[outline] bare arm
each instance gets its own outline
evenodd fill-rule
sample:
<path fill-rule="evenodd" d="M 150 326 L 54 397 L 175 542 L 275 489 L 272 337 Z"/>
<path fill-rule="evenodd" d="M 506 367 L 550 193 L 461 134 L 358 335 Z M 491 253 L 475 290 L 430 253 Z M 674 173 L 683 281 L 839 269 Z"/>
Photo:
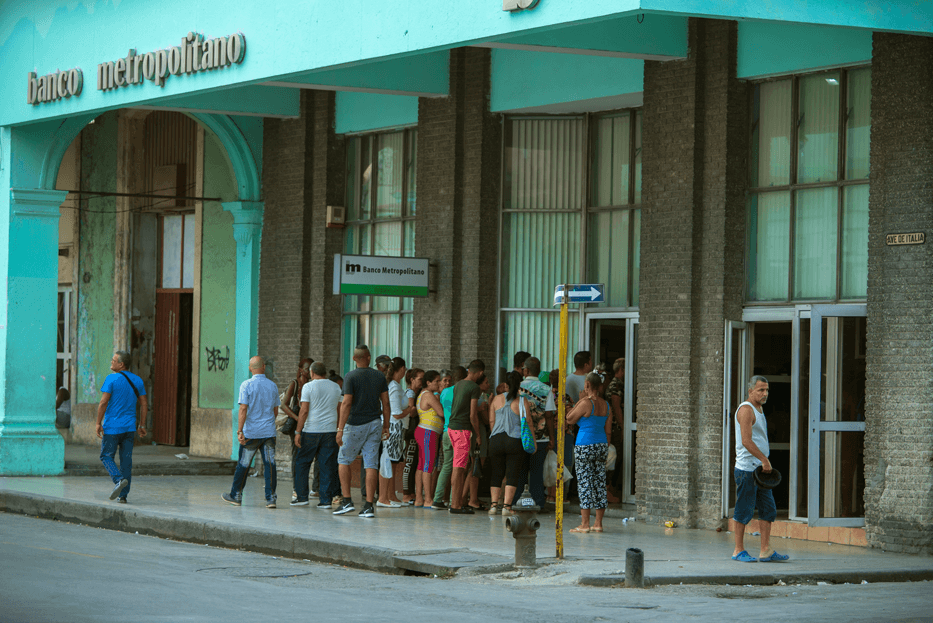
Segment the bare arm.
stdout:
<path fill-rule="evenodd" d="M 380 394 L 380 399 L 382 404 L 383 414 L 383 433 L 384 435 L 388 434 L 389 425 L 391 414 L 389 403 L 388 393 L 387 391 Z"/>
<path fill-rule="evenodd" d="M 422 403 L 422 409 L 424 406 L 424 402 L 426 401 L 428 409 L 434 409 L 439 416 L 443 418 L 444 414 L 443 408 L 437 396 L 435 396 L 431 391 L 426 391 L 421 395 L 425 396 L 425 400 Z"/>
<path fill-rule="evenodd" d="M 298 421 L 294 438 L 294 442 L 297 447 L 301 447 L 301 432 L 307 419 L 309 412 L 309 402 L 301 402 L 300 412 L 298 416 Z"/>
<path fill-rule="evenodd" d="M 352 394 L 344 394 L 343 400 L 339 409 L 338 422 L 336 437 L 336 442 L 339 448 L 343 446 L 343 430 L 348 420 L 352 404 L 353 398 Z"/>
<path fill-rule="evenodd" d="M 611 417 L 607 417 L 604 429 L 605 431 L 607 442 L 611 442 L 611 435 L 613 418 L 611 413 L 606 413 Z M 607 407 L 608 410 L 608 404 Z"/>
<path fill-rule="evenodd" d="M 479 432 L 478 399 L 471 399 L 470 414 L 470 421 L 473 429 L 477 447 L 480 447 L 481 443 Z"/>
<path fill-rule="evenodd" d="M 587 417 L 591 408 L 589 399 L 583 399 L 581 398 L 566 417 L 566 424 L 571 425 L 575 424 L 583 417 Z"/>
<path fill-rule="evenodd" d="M 293 380 L 290 384 L 280 407 L 284 413 L 293 419 L 298 419 L 298 415 L 293 412 L 289 407 L 291 403 L 292 398 L 297 387 L 297 381 Z"/>
<path fill-rule="evenodd" d="M 99 403 L 96 424 L 97 437 L 101 438 L 103 434 L 102 422 L 105 414 L 107 405 L 111 396 L 109 392 L 104 392 Z"/>
<path fill-rule="evenodd" d="M 752 428 L 754 421 L 754 416 L 751 407 L 745 406 L 740 407 L 737 417 L 740 426 L 740 430 L 742 445 L 754 456 L 762 461 L 762 468 L 764 472 L 770 472 L 772 469 L 769 459 L 758 447 L 752 440 Z"/>
<path fill-rule="evenodd" d="M 138 427 L 138 432 L 141 437 L 145 437 L 147 433 L 145 426 L 147 420 L 148 408 L 148 401 L 146 395 L 139 395 L 137 402 L 139 414 Z"/>
<path fill-rule="evenodd" d="M 247 404 L 240 404 L 238 414 L 238 428 L 237 437 L 240 443 L 241 444 L 245 444 L 246 439 L 243 432 L 244 427 L 247 416 Z"/>

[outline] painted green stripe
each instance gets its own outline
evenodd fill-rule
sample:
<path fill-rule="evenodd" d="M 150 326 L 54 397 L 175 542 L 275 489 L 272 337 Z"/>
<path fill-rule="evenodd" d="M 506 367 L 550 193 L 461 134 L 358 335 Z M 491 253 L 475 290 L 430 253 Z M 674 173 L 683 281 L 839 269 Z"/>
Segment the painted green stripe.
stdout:
<path fill-rule="evenodd" d="M 341 294 L 356 294 L 390 296 L 419 296 L 424 297 L 428 296 L 428 288 L 416 286 L 380 285 L 358 284 L 341 284 L 340 289 Z"/>

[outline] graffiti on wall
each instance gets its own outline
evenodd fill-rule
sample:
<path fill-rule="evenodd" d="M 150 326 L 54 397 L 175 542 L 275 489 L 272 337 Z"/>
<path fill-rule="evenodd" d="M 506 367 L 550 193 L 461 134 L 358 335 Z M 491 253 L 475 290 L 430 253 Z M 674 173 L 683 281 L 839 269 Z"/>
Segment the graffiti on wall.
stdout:
<path fill-rule="evenodd" d="M 225 371 L 228 366 L 230 358 L 230 351 L 228 346 L 225 346 L 225 357 L 220 349 L 214 348 L 206 347 L 207 363 L 207 371 Z"/>

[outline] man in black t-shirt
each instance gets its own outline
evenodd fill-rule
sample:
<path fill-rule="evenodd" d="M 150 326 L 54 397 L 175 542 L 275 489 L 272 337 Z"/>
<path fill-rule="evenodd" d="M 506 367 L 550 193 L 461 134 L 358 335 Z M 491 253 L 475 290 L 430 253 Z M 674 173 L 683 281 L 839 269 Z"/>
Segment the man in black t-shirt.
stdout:
<path fill-rule="evenodd" d="M 462 495 L 471 446 L 471 437 L 478 448 L 481 440 L 477 433 L 479 424 L 478 403 L 481 391 L 476 382 L 483 374 L 485 369 L 484 361 L 476 359 L 469 364 L 467 377 L 454 386 L 451 414 L 448 427 L 448 434 L 453 450 L 453 469 L 451 481 L 451 503 L 450 514 L 473 514 L 472 507 L 462 507 Z"/>
<path fill-rule="evenodd" d="M 367 346 L 361 345 L 355 348 L 353 359 L 357 367 L 346 375 L 343 385 L 343 400 L 341 404 L 335 441 L 340 448 L 338 455 L 339 475 L 343 498 L 340 505 L 332 514 L 341 515 L 355 510 L 350 493 L 350 467 L 358 455 L 362 454 L 366 483 L 366 498 L 360 517 L 370 518 L 374 517 L 373 497 L 378 485 L 378 456 L 380 441 L 388 437 L 390 412 L 386 376 L 370 367 L 371 354 Z"/>

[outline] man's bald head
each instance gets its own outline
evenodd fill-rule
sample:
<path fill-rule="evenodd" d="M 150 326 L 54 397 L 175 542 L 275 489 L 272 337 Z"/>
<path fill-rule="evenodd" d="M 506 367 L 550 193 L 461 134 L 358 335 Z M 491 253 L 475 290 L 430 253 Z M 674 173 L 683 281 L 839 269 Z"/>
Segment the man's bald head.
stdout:
<path fill-rule="evenodd" d="M 249 369 L 252 374 L 263 374 L 265 370 L 266 362 L 264 358 L 260 356 L 255 356 L 249 359 Z"/>

